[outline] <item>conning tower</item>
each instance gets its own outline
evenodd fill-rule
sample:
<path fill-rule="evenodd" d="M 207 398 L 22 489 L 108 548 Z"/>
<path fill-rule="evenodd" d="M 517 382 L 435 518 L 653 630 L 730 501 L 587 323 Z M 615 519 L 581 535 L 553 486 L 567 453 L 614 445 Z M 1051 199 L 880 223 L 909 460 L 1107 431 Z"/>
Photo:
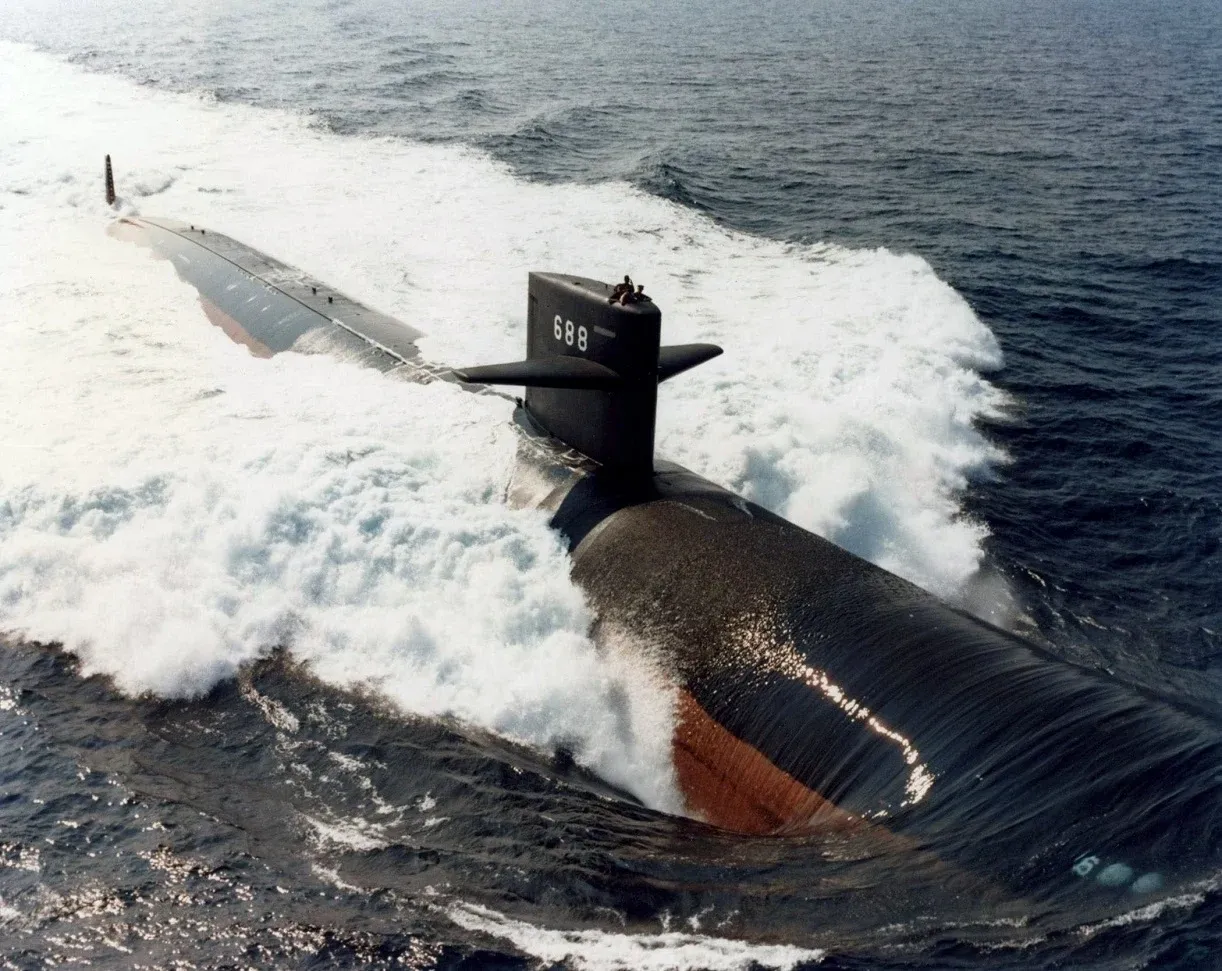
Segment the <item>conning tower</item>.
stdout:
<path fill-rule="evenodd" d="M 661 310 L 650 299 L 624 304 L 613 300 L 614 289 L 604 282 L 565 274 L 532 272 L 528 278 L 527 355 L 524 361 L 458 369 L 454 373 L 463 382 L 493 385 L 520 385 L 526 388 L 524 406 L 534 421 L 551 434 L 617 474 L 631 477 L 652 476 L 658 383 L 723 353 L 720 347 L 710 344 L 660 346 Z"/>

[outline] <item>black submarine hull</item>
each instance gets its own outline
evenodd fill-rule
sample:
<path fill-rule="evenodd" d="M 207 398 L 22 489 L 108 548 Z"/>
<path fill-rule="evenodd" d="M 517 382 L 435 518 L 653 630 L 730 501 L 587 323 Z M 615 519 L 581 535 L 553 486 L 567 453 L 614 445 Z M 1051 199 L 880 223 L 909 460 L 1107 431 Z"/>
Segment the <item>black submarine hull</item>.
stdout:
<path fill-rule="evenodd" d="M 1097 672 L 1067 664 L 1030 642 L 994 627 L 679 466 L 659 461 L 650 476 L 626 476 L 600 466 L 542 430 L 520 403 L 513 418 L 523 437 L 510 502 L 546 509 L 570 545 L 574 577 L 597 609 L 597 635 L 627 638 L 672 680 L 676 690 L 675 770 L 690 811 L 716 825 L 752 835 L 877 827 L 1022 890 L 1066 884 L 1119 893 L 1144 893 L 1216 863 L 1222 746 L 1213 724 Z M 114 234 L 150 246 L 197 288 L 210 318 L 255 353 L 331 350 L 416 381 L 455 380 L 453 371 L 422 360 L 414 343 L 420 334 L 227 237 L 178 224 L 131 217 L 116 222 Z"/>
<path fill-rule="evenodd" d="M 551 521 L 571 540 L 574 577 L 598 607 L 598 624 L 635 638 L 644 650 L 657 650 L 678 685 L 680 718 L 675 737 L 675 764 L 686 799 L 710 821 L 744 833 L 794 833 L 827 826 L 878 825 L 1026 889 L 1088 874 L 1093 865 L 1128 867 L 1148 888 L 1189 857 L 1199 864 L 1217 844 L 1218 769 L 1222 753 L 1214 727 L 1158 699 L 1146 697 L 1100 672 L 1077 667 L 1020 638 L 939 601 L 920 588 L 676 466 L 663 466 L 644 495 L 589 476 L 567 490 Z"/>

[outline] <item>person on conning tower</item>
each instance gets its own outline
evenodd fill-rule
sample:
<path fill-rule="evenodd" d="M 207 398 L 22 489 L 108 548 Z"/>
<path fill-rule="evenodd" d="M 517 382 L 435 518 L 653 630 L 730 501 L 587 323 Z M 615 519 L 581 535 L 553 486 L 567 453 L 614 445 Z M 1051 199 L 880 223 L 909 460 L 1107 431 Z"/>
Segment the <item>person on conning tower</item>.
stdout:
<path fill-rule="evenodd" d="M 619 303 L 624 306 L 647 302 L 652 302 L 651 298 L 644 294 L 644 285 L 637 285 L 636 290 L 633 292 L 630 282 L 628 287 L 622 294 L 619 299 Z"/>
<path fill-rule="evenodd" d="M 622 303 L 624 295 L 633 291 L 633 284 L 629 275 L 625 274 L 623 282 L 616 284 L 608 301 L 611 304 Z"/>

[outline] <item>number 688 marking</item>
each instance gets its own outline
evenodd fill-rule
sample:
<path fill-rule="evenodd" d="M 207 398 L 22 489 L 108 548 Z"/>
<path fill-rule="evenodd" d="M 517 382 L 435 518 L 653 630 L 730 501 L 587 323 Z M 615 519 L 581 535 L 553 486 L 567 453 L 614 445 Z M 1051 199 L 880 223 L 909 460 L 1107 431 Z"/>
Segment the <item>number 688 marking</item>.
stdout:
<path fill-rule="evenodd" d="M 575 328 L 572 320 L 563 320 L 561 316 L 557 314 L 554 319 L 554 336 L 556 340 L 564 343 L 568 346 L 572 346 L 575 338 L 578 349 L 582 351 L 588 350 L 588 337 L 587 328 L 583 325 Z"/>

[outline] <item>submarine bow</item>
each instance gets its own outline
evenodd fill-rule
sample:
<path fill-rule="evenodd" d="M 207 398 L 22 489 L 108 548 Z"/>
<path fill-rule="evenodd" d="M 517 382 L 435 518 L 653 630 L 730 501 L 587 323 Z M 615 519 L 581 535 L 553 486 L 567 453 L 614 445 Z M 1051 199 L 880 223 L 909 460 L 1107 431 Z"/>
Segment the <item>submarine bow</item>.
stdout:
<path fill-rule="evenodd" d="M 258 356 L 291 350 L 336 353 L 413 381 L 447 380 L 484 394 L 497 384 L 526 388 L 513 413 L 522 441 L 509 501 L 546 510 L 570 547 L 574 577 L 597 608 L 596 635 L 625 634 L 664 665 L 678 698 L 673 763 L 690 812 L 713 824 L 749 835 L 874 827 L 1022 890 L 1061 885 L 1129 895 L 1157 890 L 1170 875 L 1215 864 L 1222 748 L 1210 722 L 1098 672 L 1064 662 L 1037 645 L 982 621 L 680 466 L 654 458 L 654 423 L 659 383 L 722 353 L 716 345 L 661 345 L 661 309 L 650 300 L 624 303 L 607 283 L 554 272 L 528 275 L 526 358 L 517 362 L 452 369 L 423 359 L 416 345 L 420 332 L 220 233 L 192 225 L 129 215 L 116 219 L 111 233 L 152 248 L 198 289 L 207 317 Z"/>

